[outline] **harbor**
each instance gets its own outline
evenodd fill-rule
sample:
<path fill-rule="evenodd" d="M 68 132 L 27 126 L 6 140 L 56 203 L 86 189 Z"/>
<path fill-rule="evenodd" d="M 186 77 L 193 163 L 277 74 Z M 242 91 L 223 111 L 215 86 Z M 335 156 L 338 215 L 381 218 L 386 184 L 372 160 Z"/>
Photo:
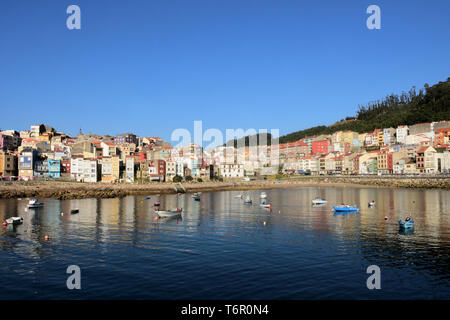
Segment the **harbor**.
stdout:
<path fill-rule="evenodd" d="M 21 216 L 21 223 L 4 226 L 0 232 L 0 249 L 2 253 L 0 299 L 122 299 L 280 299 L 448 299 L 450 295 L 449 253 L 450 249 L 450 191 L 437 189 L 414 189 L 359 187 L 296 186 L 298 188 L 236 191 L 201 192 L 194 197 L 188 193 L 152 195 L 132 195 L 119 198 L 58 200 L 53 198 L 37 198 L 42 207 L 29 209 L 30 198 L 0 199 L 0 221 Z M 371 265 L 379 266 L 382 273 L 382 290 L 371 291 L 366 288 L 366 268 Z M 66 287 L 68 265 L 79 265 L 82 276 L 82 290 L 70 291 Z M 359 211 L 339 214 L 332 208 L 343 204 L 357 206 Z M 409 217 L 414 221 L 414 228 L 401 228 L 398 221 Z M 168 212 L 180 209 L 174 216 L 159 216 L 158 212 Z"/>

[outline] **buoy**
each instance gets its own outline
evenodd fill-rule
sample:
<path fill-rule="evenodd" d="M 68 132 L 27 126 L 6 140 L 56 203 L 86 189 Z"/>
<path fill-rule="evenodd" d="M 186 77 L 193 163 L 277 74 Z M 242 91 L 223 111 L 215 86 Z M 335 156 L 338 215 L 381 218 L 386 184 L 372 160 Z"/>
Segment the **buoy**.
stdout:
<path fill-rule="evenodd" d="M 61 216 L 65 215 L 63 214 L 65 213 L 61 212 Z"/>
<path fill-rule="evenodd" d="M 5 220 L 3 223 L 3 226 L 7 226 L 7 222 Z"/>
<path fill-rule="evenodd" d="M 155 221 L 158 221 L 159 217 L 157 215 L 155 218 Z"/>
<path fill-rule="evenodd" d="M 386 216 L 383 218 L 386 220 L 389 218 Z"/>
<path fill-rule="evenodd" d="M 46 234 L 44 238 L 46 241 L 50 240 L 50 237 L 47 235 Z"/>
<path fill-rule="evenodd" d="M 265 227 L 267 223 L 265 222 L 267 221 L 264 221 L 264 225 Z"/>
<path fill-rule="evenodd" d="M 279 213 L 281 213 L 280 209 L 278 212 Z"/>

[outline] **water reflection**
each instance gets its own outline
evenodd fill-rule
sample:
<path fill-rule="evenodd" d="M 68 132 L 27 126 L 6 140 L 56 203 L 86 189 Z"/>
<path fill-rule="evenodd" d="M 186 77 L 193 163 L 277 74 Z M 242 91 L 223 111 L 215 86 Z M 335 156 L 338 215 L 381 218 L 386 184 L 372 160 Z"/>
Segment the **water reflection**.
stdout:
<path fill-rule="evenodd" d="M 201 193 L 201 201 L 194 201 L 190 194 L 152 196 L 128 196 L 123 198 L 67 200 L 43 199 L 44 208 L 27 210 L 28 199 L 0 199 L 0 221 L 16 215 L 25 218 L 22 225 L 3 228 L 0 233 L 0 257 L 3 261 L 0 271 L 24 277 L 23 287 L 15 297 L 36 298 L 35 292 L 45 293 L 50 298 L 59 298 L 61 288 L 55 292 L 48 289 L 64 280 L 64 273 L 57 273 L 75 260 L 100 278 L 87 294 L 92 298 L 117 298 L 120 290 L 129 294 L 125 297 L 153 298 L 313 298 L 365 298 L 367 294 L 364 287 L 336 287 L 339 281 L 365 281 L 361 266 L 371 263 L 387 268 L 388 276 L 398 286 L 384 288 L 382 298 L 414 298 L 444 297 L 449 298 L 450 260 L 448 255 L 450 239 L 450 192 L 443 190 L 419 190 L 376 188 L 306 188 L 266 191 L 271 210 L 260 207 L 259 191 L 246 191 L 253 201 L 253 205 L 245 205 L 242 199 L 234 198 L 240 191 Z M 161 210 L 183 207 L 182 219 L 156 219 L 154 204 L 159 201 Z M 361 207 L 357 213 L 333 214 L 332 205 L 350 203 Z M 115 273 L 133 272 L 137 281 L 111 283 L 113 269 Z M 420 283 L 398 283 L 404 270 L 420 275 Z M 415 221 L 415 229 L 399 230 L 398 220 L 410 215 Z M 203 281 L 205 288 L 199 291 L 192 289 L 196 284 L 180 278 L 190 269 L 196 282 Z M 160 287 L 153 293 L 135 289 L 140 283 Z M 8 285 L 15 283 L 12 275 L 0 287 L 0 292 L 9 292 Z M 148 271 L 157 272 L 162 268 L 168 270 L 164 275 L 148 278 Z M 181 289 L 165 282 L 167 277 L 181 281 Z M 329 203 L 322 205 L 311 205 L 314 198 L 325 198 Z M 272 279 L 266 285 L 255 282 L 257 275 Z M 207 275 L 209 269 L 217 270 L 201 281 L 194 275 Z M 376 207 L 367 207 L 373 199 L 376 203 Z M 81 211 L 77 214 L 69 214 L 75 208 Z M 271 297 L 263 293 L 270 288 Z M 293 286 L 293 279 L 302 289 Z M 410 291 L 406 297 L 402 289 Z M 45 240 L 45 235 L 50 235 L 50 241 Z M 49 269 L 60 275 L 49 274 Z"/>

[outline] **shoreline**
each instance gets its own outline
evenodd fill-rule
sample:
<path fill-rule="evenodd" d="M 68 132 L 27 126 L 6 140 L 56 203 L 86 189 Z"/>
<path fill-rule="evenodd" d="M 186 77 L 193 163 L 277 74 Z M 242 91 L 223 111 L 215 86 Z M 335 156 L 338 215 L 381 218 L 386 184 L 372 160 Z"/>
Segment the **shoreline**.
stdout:
<path fill-rule="evenodd" d="M 247 182 L 239 181 L 222 182 L 182 183 L 186 193 L 200 192 L 257 190 L 280 189 L 286 189 L 302 187 L 370 187 L 442 189 L 450 190 L 450 178 L 435 178 L 425 177 L 403 178 L 361 177 L 333 177 L 322 176 L 318 177 L 283 178 L 279 181 L 273 180 L 256 180 Z M 176 191 L 176 183 L 121 184 L 89 183 L 53 181 L 31 181 L 27 182 L 0 182 L 0 199 L 22 198 L 33 197 L 41 198 L 72 199 L 95 198 L 113 198 L 131 195 L 174 194 L 181 190 Z"/>

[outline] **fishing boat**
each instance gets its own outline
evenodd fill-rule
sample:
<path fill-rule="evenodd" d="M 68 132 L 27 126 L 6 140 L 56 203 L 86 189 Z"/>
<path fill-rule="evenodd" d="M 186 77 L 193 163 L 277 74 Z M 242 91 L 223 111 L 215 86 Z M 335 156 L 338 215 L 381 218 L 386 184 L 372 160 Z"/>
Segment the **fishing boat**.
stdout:
<path fill-rule="evenodd" d="M 252 200 L 248 195 L 244 200 L 244 204 L 252 204 Z"/>
<path fill-rule="evenodd" d="M 200 194 L 198 193 L 194 193 L 192 196 L 192 198 L 196 201 L 200 201 Z"/>
<path fill-rule="evenodd" d="M 315 198 L 317 199 L 313 199 L 312 202 L 313 205 L 317 205 L 326 204 L 327 202 L 328 201 L 322 198 Z"/>
<path fill-rule="evenodd" d="M 266 192 L 261 192 L 260 197 L 262 199 L 266 199 L 267 197 L 267 196 Z"/>
<path fill-rule="evenodd" d="M 10 218 L 5 220 L 7 224 L 16 225 L 22 224 L 23 222 L 23 218 L 21 217 L 12 217 Z"/>
<path fill-rule="evenodd" d="M 414 227 L 414 221 L 409 218 L 409 217 L 404 220 L 406 221 L 400 220 L 399 221 L 399 227 L 403 229 L 412 228 Z"/>
<path fill-rule="evenodd" d="M 72 209 L 70 212 L 70 214 L 78 214 L 79 213 L 79 209 Z"/>
<path fill-rule="evenodd" d="M 155 212 L 159 217 L 164 218 L 176 217 L 181 216 L 182 212 L 182 208 L 174 208 L 176 209 L 168 210 L 156 210 Z"/>
<path fill-rule="evenodd" d="M 39 199 L 34 198 L 30 198 L 28 205 L 28 208 L 38 208 L 43 207 L 43 203 L 39 203 L 38 200 Z"/>
<path fill-rule="evenodd" d="M 341 205 L 339 206 L 333 206 L 333 209 L 337 212 L 355 212 L 359 211 L 359 208 L 357 206 L 347 205 Z"/>

